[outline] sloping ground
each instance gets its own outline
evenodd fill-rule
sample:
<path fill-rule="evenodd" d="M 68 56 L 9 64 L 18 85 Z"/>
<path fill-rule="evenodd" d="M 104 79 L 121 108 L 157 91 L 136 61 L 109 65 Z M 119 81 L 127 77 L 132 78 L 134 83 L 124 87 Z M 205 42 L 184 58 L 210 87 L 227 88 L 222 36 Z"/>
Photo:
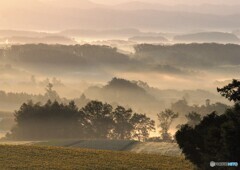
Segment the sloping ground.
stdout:
<path fill-rule="evenodd" d="M 72 139 L 68 139 L 64 140 L 53 140 L 38 142 L 32 144 L 43 146 L 50 146 L 65 147 L 69 147 L 78 143 L 80 143 L 84 141 L 85 140 L 74 139 L 70 140 Z"/>
<path fill-rule="evenodd" d="M 158 154 L 172 156 L 179 156 L 181 155 L 181 151 L 177 144 L 176 143 L 172 143 L 156 142 L 142 142 L 144 143 L 138 142 L 140 143 L 137 143 L 130 148 L 129 147 L 129 151 L 132 151 L 138 153 L 145 153 Z"/>
<path fill-rule="evenodd" d="M 169 156 L 182 156 L 181 151 L 176 143 L 153 142 L 142 142 L 123 140 L 87 140 L 71 139 L 73 140 L 67 139 L 69 140 L 60 140 L 40 141 L 42 142 L 34 141 L 1 141 L 0 144 L 17 145 L 27 145 L 48 146 L 66 147 L 75 148 L 80 148 L 91 149 L 102 150 L 121 151 L 129 151 L 137 153 L 157 154 Z"/>
<path fill-rule="evenodd" d="M 112 150 L 119 151 L 128 150 L 128 148 L 130 148 L 136 143 L 137 143 L 136 141 L 124 140 L 78 140 L 74 139 L 76 140 L 59 140 L 43 142 L 35 143 L 36 145 L 51 146 L 58 146 L 65 147 L 80 148 L 95 149 L 102 150 Z"/>
<path fill-rule="evenodd" d="M 110 150 L 121 151 L 126 150 L 137 142 L 133 141 L 121 140 L 91 140 L 87 141 L 88 140 L 81 142 L 71 146 L 69 147 L 80 148 L 96 149 L 103 150 Z"/>
<path fill-rule="evenodd" d="M 0 145 L 0 169 L 30 169 L 32 170 L 51 169 L 51 170 L 58 169 L 64 170 L 75 169 L 134 169 L 139 170 L 144 169 L 170 169 L 189 170 L 194 169 L 191 163 L 185 160 L 181 157 L 173 157 L 150 154 L 139 154 L 128 152 L 106 151 L 100 151 L 94 150 L 66 148 L 37 146 L 29 146 L 21 145 L 17 146 L 13 145 Z"/>

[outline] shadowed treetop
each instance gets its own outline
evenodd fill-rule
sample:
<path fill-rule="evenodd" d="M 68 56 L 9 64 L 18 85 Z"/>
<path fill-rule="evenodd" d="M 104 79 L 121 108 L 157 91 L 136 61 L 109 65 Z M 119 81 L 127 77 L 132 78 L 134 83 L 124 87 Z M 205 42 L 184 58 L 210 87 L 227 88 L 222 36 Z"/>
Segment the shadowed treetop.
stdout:
<path fill-rule="evenodd" d="M 240 101 L 240 81 L 239 81 L 235 79 L 232 81 L 233 82 L 227 85 L 222 88 L 217 88 L 217 90 L 221 95 L 225 97 L 229 100 L 231 101 L 238 102 Z"/>

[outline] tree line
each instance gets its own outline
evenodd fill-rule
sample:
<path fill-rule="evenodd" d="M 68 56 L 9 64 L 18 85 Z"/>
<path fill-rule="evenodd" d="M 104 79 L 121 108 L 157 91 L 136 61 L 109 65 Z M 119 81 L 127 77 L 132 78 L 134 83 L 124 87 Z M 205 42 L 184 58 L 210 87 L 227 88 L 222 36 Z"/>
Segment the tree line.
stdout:
<path fill-rule="evenodd" d="M 176 65 L 176 62 L 180 66 L 184 67 L 203 68 L 211 68 L 214 66 L 218 66 L 226 64 L 233 65 L 238 65 L 240 62 L 238 55 L 240 52 L 240 46 L 236 44 L 228 44 L 206 43 L 201 44 L 193 43 L 191 44 L 185 44 L 163 45 L 141 44 L 135 46 L 135 55 L 145 59 L 145 62 L 151 61 L 157 63 L 165 63 L 168 65 Z"/>
<path fill-rule="evenodd" d="M 98 139 L 135 139 L 143 141 L 148 138 L 151 131 L 155 130 L 155 122 L 144 114 L 138 113 L 134 113 L 131 109 L 127 109 L 121 106 L 114 108 L 109 104 L 98 101 L 91 101 L 83 108 L 79 109 L 73 101 L 68 104 L 63 104 L 56 101 L 49 101 L 43 105 L 39 103 L 34 103 L 31 101 L 22 105 L 19 110 L 15 112 L 15 117 L 16 125 L 6 137 L 7 139 L 26 140 L 60 139 L 72 138 L 91 139 L 97 138 Z"/>

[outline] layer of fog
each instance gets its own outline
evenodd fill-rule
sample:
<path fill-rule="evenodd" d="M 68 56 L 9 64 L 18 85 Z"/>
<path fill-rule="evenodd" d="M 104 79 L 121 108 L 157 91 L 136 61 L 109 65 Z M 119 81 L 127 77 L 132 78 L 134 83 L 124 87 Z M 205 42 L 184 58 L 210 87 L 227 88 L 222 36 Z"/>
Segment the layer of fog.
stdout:
<path fill-rule="evenodd" d="M 94 46 L 86 46 L 86 48 L 93 48 L 93 54 L 84 58 L 79 57 L 72 50 L 75 46 L 69 47 L 65 46 L 66 50 L 57 50 L 63 48 L 60 46 L 54 47 L 43 45 L 41 53 L 35 52 L 34 49 L 38 45 L 30 45 L 29 48 L 33 48 L 32 56 L 26 51 L 29 57 L 12 52 L 10 48 L 3 53 L 1 57 L 0 71 L 1 77 L 1 90 L 20 92 L 37 93 L 44 91 L 44 86 L 41 82 L 45 81 L 48 77 L 50 79 L 55 78 L 61 81 L 64 85 L 60 91 L 61 96 L 70 98 L 79 96 L 91 85 L 103 85 L 114 77 L 118 77 L 133 80 L 140 80 L 146 82 L 151 86 L 161 89 L 176 89 L 180 90 L 193 89 L 204 89 L 216 93 L 216 87 L 223 84 L 215 83 L 236 78 L 239 71 L 239 61 L 233 52 L 230 58 L 224 57 L 225 53 L 221 52 L 222 59 L 215 63 L 215 58 L 208 58 L 199 60 L 197 53 L 199 53 L 199 57 L 204 57 L 202 51 L 198 51 L 194 54 L 191 54 L 189 59 L 185 58 L 180 60 L 176 57 L 183 55 L 181 51 L 176 51 L 172 49 L 173 53 L 166 56 L 173 58 L 165 58 L 160 56 L 159 61 L 154 58 L 155 53 L 153 49 L 152 53 L 134 54 L 128 55 L 119 53 L 117 51 L 110 55 L 100 54 L 100 49 L 106 47 L 98 47 L 97 45 L 94 53 Z M 228 48 L 235 48 L 237 53 L 238 46 Z M 37 84 L 33 83 L 36 81 L 40 83 Z M 213 51 L 209 51 L 211 54 L 214 50 L 213 46 Z M 169 49 L 171 52 L 171 45 Z"/>

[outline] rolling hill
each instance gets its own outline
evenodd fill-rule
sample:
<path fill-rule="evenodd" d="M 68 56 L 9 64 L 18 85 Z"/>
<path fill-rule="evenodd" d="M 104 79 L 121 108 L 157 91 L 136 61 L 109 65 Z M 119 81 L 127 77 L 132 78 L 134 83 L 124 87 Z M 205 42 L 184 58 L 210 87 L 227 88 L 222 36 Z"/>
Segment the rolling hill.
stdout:
<path fill-rule="evenodd" d="M 159 101 L 157 100 L 144 89 L 135 83 L 128 80 L 123 79 L 119 78 L 113 78 L 108 84 L 102 87 L 91 87 L 84 92 L 88 98 L 95 100 L 97 100 L 104 101 L 109 103 L 113 103 L 113 105 L 119 104 L 124 106 L 133 108 L 137 111 L 141 111 L 146 112 L 146 108 L 157 111 L 157 110 L 161 110 L 162 106 L 160 104 L 159 106 Z"/>

